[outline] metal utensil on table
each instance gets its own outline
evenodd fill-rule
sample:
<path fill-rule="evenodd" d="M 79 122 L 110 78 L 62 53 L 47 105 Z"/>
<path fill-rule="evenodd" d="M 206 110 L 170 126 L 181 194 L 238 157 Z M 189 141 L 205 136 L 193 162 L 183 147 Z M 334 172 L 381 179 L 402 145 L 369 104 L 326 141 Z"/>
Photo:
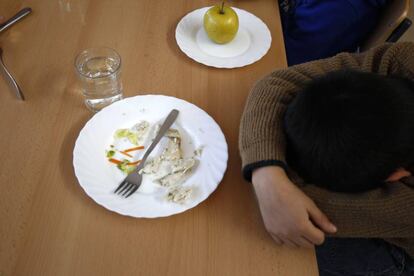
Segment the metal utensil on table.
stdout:
<path fill-rule="evenodd" d="M 17 83 L 15 79 L 5 65 L 3 60 L 2 57 L 3 51 L 0 47 L 0 65 L 4 72 L 5 77 L 6 77 L 16 94 L 19 99 L 24 100 L 24 96 L 21 89 Z M 32 9 L 28 7 L 26 7 L 21 10 L 12 17 L 6 21 L 1 24 L 0 25 L 0 33 L 7 29 L 16 23 L 24 17 L 31 13 Z"/>
<path fill-rule="evenodd" d="M 31 13 L 32 9 L 28 7 L 26 7 L 21 10 L 8 20 L 1 24 L 0 25 L 0 33 L 5 30 L 7 29 L 14 24 L 24 17 Z"/>
<path fill-rule="evenodd" d="M 3 52 L 2 48 L 0 48 L 0 65 L 4 72 L 4 74 L 10 83 L 18 98 L 22 100 L 24 100 L 25 99 L 23 94 L 19 86 L 14 78 L 8 70 L 4 63 L 2 56 Z"/>
<path fill-rule="evenodd" d="M 176 119 L 178 117 L 179 111 L 174 108 L 169 114 L 160 128 L 158 133 L 153 141 L 145 153 L 136 169 L 127 176 L 116 189 L 114 192 L 115 193 L 125 197 L 126 198 L 133 194 L 141 186 L 143 176 L 138 172 L 143 168 L 147 158 L 158 143 L 164 135 L 167 130 L 169 129 Z"/>

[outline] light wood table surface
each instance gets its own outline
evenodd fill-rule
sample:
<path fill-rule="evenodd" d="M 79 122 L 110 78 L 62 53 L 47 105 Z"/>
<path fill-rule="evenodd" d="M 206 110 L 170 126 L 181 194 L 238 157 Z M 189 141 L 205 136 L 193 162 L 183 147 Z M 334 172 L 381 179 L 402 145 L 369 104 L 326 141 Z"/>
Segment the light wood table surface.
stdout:
<path fill-rule="evenodd" d="M 241 165 L 237 146 L 239 121 L 247 95 L 254 82 L 274 69 L 287 67 L 278 9 L 277 0 L 233 0 L 232 5 L 252 12 L 268 25 L 273 39 L 270 51 L 258 62 L 246 67 L 232 70 L 209 68 L 186 57 L 175 43 L 175 26 L 186 13 L 198 8 L 213 4 L 217 1 L 197 0 L 132 0 L 128 1 L 92 0 L 69 0 L 41 1 L 1 0 L 0 14 L 7 18 L 25 6 L 33 7 L 33 13 L 5 32 L 0 34 L 0 45 L 4 50 L 4 60 L 20 84 L 27 100 L 23 103 L 15 98 L 3 78 L 0 79 L 0 185 L 0 276 L 19 275 L 214 275 L 317 275 L 317 269 L 313 250 L 294 250 L 276 246 L 264 229 L 252 189 L 241 177 Z M 159 93 L 181 98 L 197 105 L 209 113 L 222 128 L 229 146 L 229 164 L 223 181 L 211 196 L 197 207 L 182 214 L 160 219 L 138 219 L 122 216 L 109 211 L 98 205 L 83 192 L 74 174 L 72 163 L 72 151 L 79 131 L 92 115 L 83 104 L 83 98 L 78 88 L 73 64 L 76 54 L 87 47 L 106 46 L 116 49 L 123 59 L 122 76 L 125 97 L 150 93 Z"/>

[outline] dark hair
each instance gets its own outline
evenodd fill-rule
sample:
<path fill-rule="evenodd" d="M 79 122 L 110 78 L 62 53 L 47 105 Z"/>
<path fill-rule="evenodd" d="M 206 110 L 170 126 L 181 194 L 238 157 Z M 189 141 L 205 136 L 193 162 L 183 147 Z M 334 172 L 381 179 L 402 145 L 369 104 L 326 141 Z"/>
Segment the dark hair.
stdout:
<path fill-rule="evenodd" d="M 299 93 L 288 107 L 284 119 L 287 142 L 287 162 L 295 171 L 307 181 L 330 190 L 341 192 L 360 192 L 372 189 L 382 185 L 388 176 L 399 167 L 406 167 L 411 164 L 414 156 L 414 86 L 413 81 L 396 77 L 388 77 L 375 74 L 351 71 L 335 71 L 311 82 Z"/>

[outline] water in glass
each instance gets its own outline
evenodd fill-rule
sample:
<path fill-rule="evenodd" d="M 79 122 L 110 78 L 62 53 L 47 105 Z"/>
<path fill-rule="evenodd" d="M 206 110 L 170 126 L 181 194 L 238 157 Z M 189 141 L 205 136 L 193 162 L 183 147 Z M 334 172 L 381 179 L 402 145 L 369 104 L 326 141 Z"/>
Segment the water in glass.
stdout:
<path fill-rule="evenodd" d="M 95 112 L 116 101 L 122 99 L 122 84 L 120 80 L 120 66 L 121 61 L 119 55 L 114 51 L 116 53 L 111 53 L 108 48 L 98 50 L 94 49 L 86 50 L 79 55 L 76 62 L 77 71 L 78 71 L 81 82 L 82 91 L 85 97 L 85 103 L 89 109 Z"/>

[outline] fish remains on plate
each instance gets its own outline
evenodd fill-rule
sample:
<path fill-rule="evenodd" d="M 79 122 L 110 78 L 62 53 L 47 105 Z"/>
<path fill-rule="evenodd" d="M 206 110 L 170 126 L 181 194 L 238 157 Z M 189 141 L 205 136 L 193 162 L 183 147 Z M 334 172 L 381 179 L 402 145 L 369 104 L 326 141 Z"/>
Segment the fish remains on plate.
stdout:
<path fill-rule="evenodd" d="M 183 185 L 190 175 L 193 170 L 197 167 L 198 159 L 195 158 L 202 155 L 202 148 L 197 149 L 192 157 L 185 158 L 182 153 L 181 144 L 182 139 L 180 133 L 177 129 L 169 129 L 164 136 L 168 139 L 168 143 L 160 155 L 148 160 L 144 168 L 139 171 L 140 174 L 146 175 L 152 179 L 152 182 L 166 188 L 166 200 L 171 202 L 183 204 L 190 199 L 194 188 Z M 123 173 L 127 174 L 133 171 L 141 160 L 135 160 L 132 154 L 145 149 L 142 144 L 146 139 L 151 127 L 149 123 L 145 121 L 141 121 L 129 129 L 118 129 L 114 135 L 114 144 L 121 144 L 117 141 L 123 140 L 124 144 L 132 144 L 132 147 L 124 149 L 117 149 L 113 144 L 106 152 L 107 160 L 116 165 Z M 154 133 L 158 133 L 160 125 L 156 125 Z"/>

